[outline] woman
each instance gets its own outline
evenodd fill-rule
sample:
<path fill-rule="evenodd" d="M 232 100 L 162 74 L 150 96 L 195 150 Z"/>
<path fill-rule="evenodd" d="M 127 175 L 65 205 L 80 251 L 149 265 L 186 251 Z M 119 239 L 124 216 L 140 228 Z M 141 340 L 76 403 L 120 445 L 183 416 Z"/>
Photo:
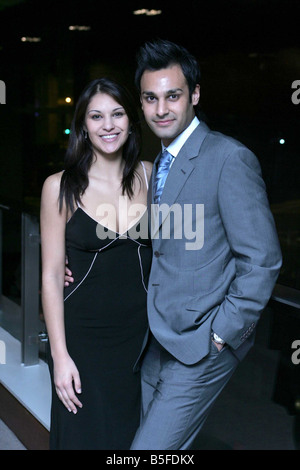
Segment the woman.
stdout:
<path fill-rule="evenodd" d="M 140 139 L 139 118 L 132 99 L 125 89 L 111 80 L 103 78 L 90 83 L 79 98 L 72 125 L 70 139 L 65 161 L 65 171 L 47 177 L 43 187 L 41 205 L 42 277 L 42 301 L 50 345 L 49 364 L 53 387 L 51 416 L 50 449 L 129 449 L 139 423 L 140 405 L 140 376 L 133 373 L 133 367 L 138 357 L 147 327 L 146 300 L 146 284 L 151 262 L 151 244 L 145 229 L 148 225 L 146 208 L 148 181 L 151 171 L 151 163 L 139 161 Z M 71 286 L 64 288 L 65 261 L 66 255 L 75 280 Z"/>

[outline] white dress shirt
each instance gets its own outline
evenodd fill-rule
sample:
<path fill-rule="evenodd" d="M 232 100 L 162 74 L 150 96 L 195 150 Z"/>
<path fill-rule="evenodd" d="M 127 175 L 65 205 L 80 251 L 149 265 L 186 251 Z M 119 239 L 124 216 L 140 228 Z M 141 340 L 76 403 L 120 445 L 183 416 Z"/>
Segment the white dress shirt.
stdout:
<path fill-rule="evenodd" d="M 168 147 L 165 147 L 162 143 L 162 150 L 163 152 L 166 148 L 170 154 L 174 157 L 171 163 L 171 167 L 173 163 L 179 152 L 189 137 L 195 129 L 199 124 L 200 123 L 199 119 L 195 116 L 188 127 L 180 134 L 174 139 Z"/>

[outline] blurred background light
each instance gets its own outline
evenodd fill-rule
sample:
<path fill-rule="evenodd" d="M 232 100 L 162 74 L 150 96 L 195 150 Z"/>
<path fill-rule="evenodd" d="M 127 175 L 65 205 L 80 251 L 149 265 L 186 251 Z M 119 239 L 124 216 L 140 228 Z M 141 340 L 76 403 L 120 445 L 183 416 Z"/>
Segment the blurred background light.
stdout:
<path fill-rule="evenodd" d="M 41 41 L 41 38 L 39 37 L 31 37 L 26 36 L 21 37 L 21 39 L 22 42 L 27 42 L 36 43 Z"/>
<path fill-rule="evenodd" d="M 91 30 L 91 27 L 90 26 L 82 25 L 71 25 L 70 27 L 69 25 L 69 30 L 72 31 L 87 31 Z"/>
<path fill-rule="evenodd" d="M 134 10 L 133 13 L 135 15 L 140 15 L 153 16 L 160 15 L 162 12 L 162 10 L 150 9 L 152 10 L 144 9 L 140 9 L 138 10 Z"/>

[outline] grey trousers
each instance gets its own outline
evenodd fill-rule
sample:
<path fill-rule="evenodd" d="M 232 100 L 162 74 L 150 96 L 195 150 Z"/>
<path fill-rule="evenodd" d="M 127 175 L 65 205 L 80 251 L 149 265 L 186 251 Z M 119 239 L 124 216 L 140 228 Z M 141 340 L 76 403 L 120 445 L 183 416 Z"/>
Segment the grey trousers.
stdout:
<path fill-rule="evenodd" d="M 220 352 L 212 341 L 211 344 L 210 353 L 195 365 L 186 365 L 178 361 L 170 354 L 152 337 L 143 361 L 141 372 L 142 378 L 142 411 L 141 422 L 131 447 L 132 450 L 179 450 L 190 449 L 194 440 L 205 421 L 216 399 L 234 372 L 239 362 L 226 345 Z"/>

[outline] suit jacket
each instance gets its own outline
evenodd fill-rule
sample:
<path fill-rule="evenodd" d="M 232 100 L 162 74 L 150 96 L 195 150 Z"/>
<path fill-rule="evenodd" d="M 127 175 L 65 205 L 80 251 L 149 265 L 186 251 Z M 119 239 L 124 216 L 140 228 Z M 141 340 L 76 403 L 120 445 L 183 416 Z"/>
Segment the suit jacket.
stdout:
<path fill-rule="evenodd" d="M 152 225 L 153 260 L 148 287 L 148 313 L 150 329 L 160 344 L 180 361 L 186 364 L 194 364 L 203 358 L 209 351 L 212 330 L 222 337 L 240 360 L 244 357 L 254 341 L 254 331 L 260 316 L 271 296 L 281 265 L 281 253 L 274 222 L 270 209 L 258 160 L 253 153 L 238 141 L 211 130 L 201 122 L 183 146 L 170 169 L 161 198 L 158 215 Z M 150 183 L 148 201 L 153 206 L 154 183 L 158 156 L 153 167 L 152 179 Z"/>

